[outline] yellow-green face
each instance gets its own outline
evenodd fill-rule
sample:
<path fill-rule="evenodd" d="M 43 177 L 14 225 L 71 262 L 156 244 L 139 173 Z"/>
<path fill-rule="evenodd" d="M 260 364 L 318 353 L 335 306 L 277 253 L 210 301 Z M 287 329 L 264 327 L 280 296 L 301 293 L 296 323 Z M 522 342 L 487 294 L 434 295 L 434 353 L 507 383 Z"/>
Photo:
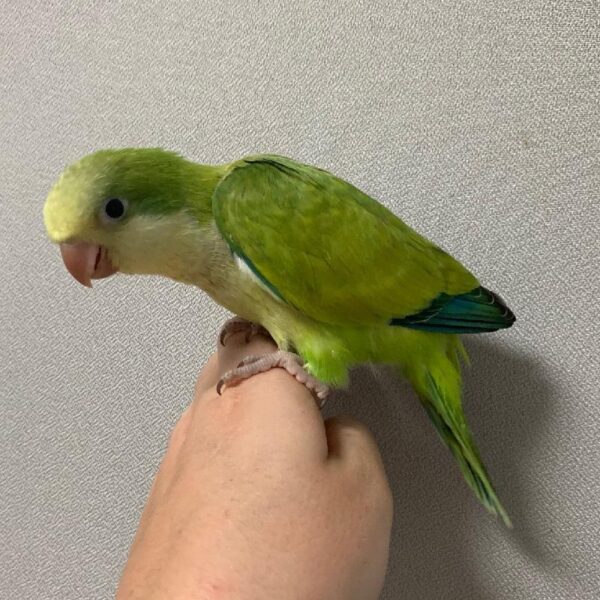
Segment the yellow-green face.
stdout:
<path fill-rule="evenodd" d="M 70 273 L 84 285 L 91 286 L 91 279 L 105 277 L 119 270 L 130 273 L 160 273 L 166 246 L 174 234 L 174 223 L 184 219 L 189 222 L 188 214 L 183 215 L 183 196 L 180 190 L 180 171 L 182 159 L 172 154 L 157 150 L 136 149 L 132 150 L 102 151 L 85 157 L 65 170 L 51 190 L 44 205 L 44 221 L 50 239 L 60 245 L 65 264 Z"/>
<path fill-rule="evenodd" d="M 52 188 L 46 200 L 44 207 L 44 221 L 50 239 L 56 243 L 66 243 L 82 240 L 92 241 L 101 231 L 100 226 L 100 213 L 99 198 L 102 193 L 102 186 L 99 177 L 87 167 L 83 161 L 67 168 Z"/>

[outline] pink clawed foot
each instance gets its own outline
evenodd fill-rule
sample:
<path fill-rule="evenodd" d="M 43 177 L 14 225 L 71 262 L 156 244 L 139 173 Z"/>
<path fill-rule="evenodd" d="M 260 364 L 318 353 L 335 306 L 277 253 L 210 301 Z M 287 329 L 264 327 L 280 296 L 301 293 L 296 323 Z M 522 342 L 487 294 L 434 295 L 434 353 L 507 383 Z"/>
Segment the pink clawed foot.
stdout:
<path fill-rule="evenodd" d="M 245 340 L 247 344 L 254 336 L 261 335 L 269 339 L 272 339 L 269 333 L 265 328 L 258 324 L 246 320 L 239 317 L 234 317 L 225 323 L 219 335 L 219 341 L 222 346 L 224 346 L 228 337 L 237 333 L 246 332 Z"/>
<path fill-rule="evenodd" d="M 303 384 L 316 398 L 319 408 L 323 406 L 329 393 L 329 387 L 310 375 L 304 368 L 302 359 L 296 354 L 283 351 L 277 351 L 266 355 L 246 357 L 237 367 L 225 373 L 217 385 L 217 393 L 221 394 L 224 387 L 234 385 L 259 373 L 265 372 L 273 368 L 283 368 L 299 382 Z"/>

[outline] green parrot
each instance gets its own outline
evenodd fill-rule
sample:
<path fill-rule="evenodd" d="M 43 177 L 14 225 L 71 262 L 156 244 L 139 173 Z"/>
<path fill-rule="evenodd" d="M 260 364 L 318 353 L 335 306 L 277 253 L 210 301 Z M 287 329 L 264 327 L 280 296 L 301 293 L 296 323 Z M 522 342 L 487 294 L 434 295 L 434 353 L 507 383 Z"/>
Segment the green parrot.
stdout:
<path fill-rule="evenodd" d="M 466 423 L 462 407 L 460 361 L 467 355 L 457 334 L 490 332 L 511 326 L 516 319 L 505 303 L 451 256 L 413 230 L 385 207 L 347 182 L 326 171 L 277 155 L 255 155 L 224 165 L 201 165 L 159 148 L 128 148 L 95 152 L 68 166 L 50 191 L 44 206 L 44 220 L 50 240 L 59 244 L 66 268 L 80 283 L 91 287 L 91 280 L 121 272 L 128 274 L 156 274 L 199 287 L 238 317 L 228 322 L 222 333 L 223 343 L 230 332 L 246 328 L 250 334 L 263 327 L 277 343 L 278 351 L 264 357 L 249 357 L 223 377 L 218 389 L 274 367 L 284 368 L 310 389 L 321 402 L 330 388 L 346 385 L 350 367 L 364 362 L 391 365 L 411 383 L 442 440 L 449 447 L 470 487 L 484 506 L 510 526 L 510 521 L 495 492 Z"/>

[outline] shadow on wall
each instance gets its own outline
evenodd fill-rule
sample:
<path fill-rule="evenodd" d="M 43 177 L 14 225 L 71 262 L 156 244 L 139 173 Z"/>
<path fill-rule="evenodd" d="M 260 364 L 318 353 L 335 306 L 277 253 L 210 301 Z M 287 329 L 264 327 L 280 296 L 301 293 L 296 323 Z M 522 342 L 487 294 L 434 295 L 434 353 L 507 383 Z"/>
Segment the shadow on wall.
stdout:
<path fill-rule="evenodd" d="M 488 518 L 465 483 L 449 452 L 442 444 L 408 384 L 387 370 L 364 366 L 353 371 L 349 389 L 337 392 L 326 408 L 326 416 L 342 412 L 350 414 L 367 424 L 377 439 L 394 492 L 395 520 L 389 571 L 383 598 L 418 598 L 422 600 L 448 598 L 486 598 L 487 594 L 477 576 L 478 558 L 472 544 L 478 532 L 473 530 L 481 520 L 474 511 L 482 511 L 483 518 Z M 545 565 L 553 559 L 539 543 L 534 523 L 536 490 L 531 488 L 529 474 L 531 462 L 524 459 L 534 452 L 539 432 L 547 427 L 557 393 L 546 373 L 529 358 L 493 344 L 492 340 L 466 338 L 465 343 L 471 359 L 471 366 L 464 369 L 464 395 L 468 422 L 499 495 L 514 523 L 514 530 L 501 533 L 518 546 L 529 561 Z"/>

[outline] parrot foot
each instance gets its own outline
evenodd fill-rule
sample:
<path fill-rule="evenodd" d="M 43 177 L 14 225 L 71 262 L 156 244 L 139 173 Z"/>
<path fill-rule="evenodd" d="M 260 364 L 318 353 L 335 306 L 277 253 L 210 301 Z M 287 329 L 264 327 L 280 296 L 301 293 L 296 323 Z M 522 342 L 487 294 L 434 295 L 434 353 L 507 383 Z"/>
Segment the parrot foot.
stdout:
<path fill-rule="evenodd" d="M 247 344 L 251 339 L 257 335 L 262 335 L 267 338 L 272 339 L 269 333 L 265 328 L 260 325 L 238 317 L 228 319 L 221 330 L 219 337 L 219 341 L 222 346 L 224 346 L 228 337 L 237 333 L 246 332 L 245 340 Z"/>
<path fill-rule="evenodd" d="M 329 387 L 309 374 L 304 367 L 302 359 L 296 354 L 280 350 L 263 356 L 249 356 L 239 363 L 237 367 L 225 373 L 217 385 L 217 394 L 221 394 L 225 386 L 234 385 L 259 373 L 265 372 L 273 368 L 283 368 L 299 382 L 303 384 L 315 397 L 318 405 L 322 409 L 329 393 Z"/>

